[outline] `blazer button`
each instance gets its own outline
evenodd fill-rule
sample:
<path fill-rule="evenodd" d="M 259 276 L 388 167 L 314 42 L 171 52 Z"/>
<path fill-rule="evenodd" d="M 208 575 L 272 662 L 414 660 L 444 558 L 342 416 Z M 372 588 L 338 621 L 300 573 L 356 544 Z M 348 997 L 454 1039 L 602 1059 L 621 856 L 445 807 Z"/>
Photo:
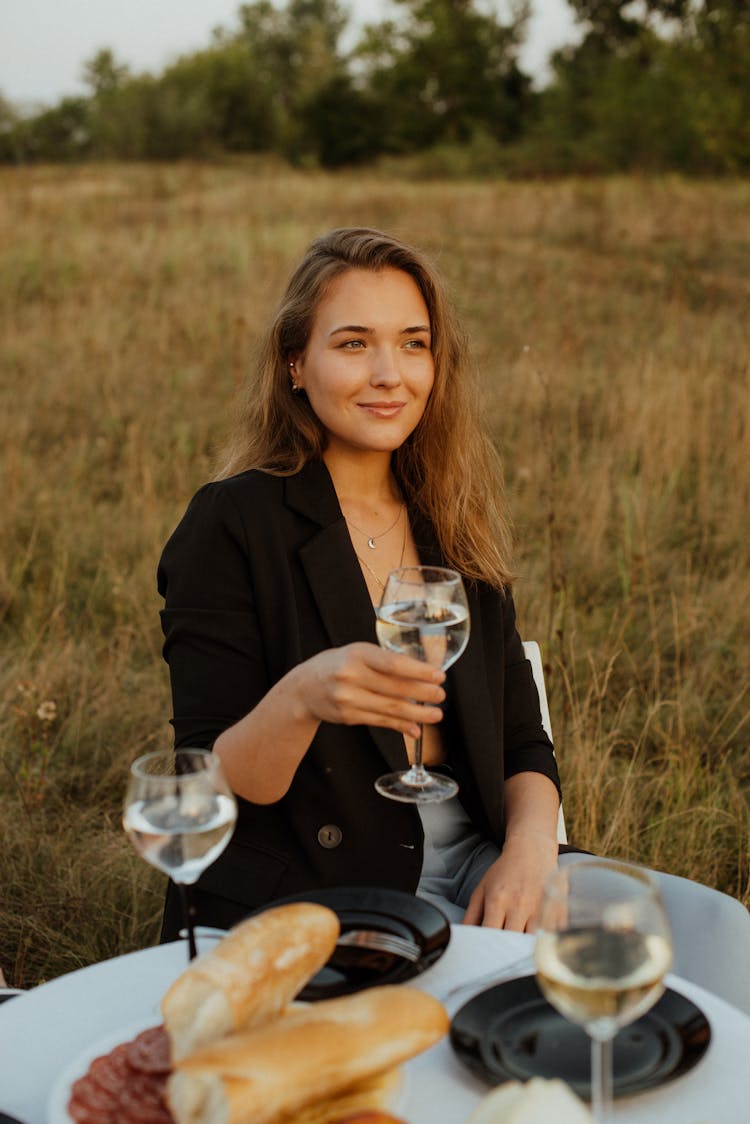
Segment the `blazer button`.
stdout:
<path fill-rule="evenodd" d="M 317 834 L 317 838 L 320 845 L 327 849 L 332 849 L 338 847 L 342 840 L 342 831 L 336 824 L 327 824 L 320 828 Z"/>

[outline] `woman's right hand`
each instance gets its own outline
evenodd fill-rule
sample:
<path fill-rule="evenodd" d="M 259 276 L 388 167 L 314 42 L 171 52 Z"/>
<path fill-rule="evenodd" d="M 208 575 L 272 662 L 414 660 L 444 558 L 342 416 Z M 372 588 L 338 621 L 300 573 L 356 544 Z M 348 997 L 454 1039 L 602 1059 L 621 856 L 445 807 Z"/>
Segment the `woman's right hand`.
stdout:
<path fill-rule="evenodd" d="M 339 648 L 325 650 L 301 664 L 290 673 L 295 682 L 297 697 L 309 716 L 316 721 L 350 725 L 370 725 L 392 729 L 412 738 L 420 736 L 419 723 L 437 723 L 444 717 L 439 706 L 446 696 L 443 688 L 444 672 L 414 658 L 389 652 L 372 643 L 356 642 Z"/>
<path fill-rule="evenodd" d="M 246 716 L 221 733 L 213 744 L 235 793 L 257 804 L 271 804 L 284 796 L 321 722 L 348 725 L 371 725 L 388 728 L 413 738 L 419 736 L 419 723 L 435 724 L 443 718 L 438 704 L 444 699 L 443 672 L 415 659 L 385 651 L 374 643 L 358 642 L 339 648 L 325 650 L 291 669 L 277 682 Z"/>

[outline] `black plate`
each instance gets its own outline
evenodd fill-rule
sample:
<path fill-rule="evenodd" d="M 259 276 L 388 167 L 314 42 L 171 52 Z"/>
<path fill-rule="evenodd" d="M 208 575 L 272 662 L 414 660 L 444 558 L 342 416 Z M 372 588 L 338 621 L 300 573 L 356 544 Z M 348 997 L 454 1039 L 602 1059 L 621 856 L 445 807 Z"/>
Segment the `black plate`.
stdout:
<path fill-rule="evenodd" d="M 449 1036 L 454 1050 L 469 1069 L 494 1085 L 512 1079 L 525 1080 L 533 1076 L 564 1079 L 581 1098 L 590 1099 L 590 1040 L 584 1030 L 563 1018 L 544 998 L 533 975 L 496 984 L 473 998 L 455 1014 Z M 707 1050 L 712 1032 L 704 1014 L 688 999 L 668 988 L 652 1009 L 616 1035 L 613 1048 L 614 1096 L 621 1096 L 652 1088 L 675 1078 L 694 1067 Z"/>
<path fill-rule="evenodd" d="M 300 893 L 268 904 L 268 908 L 293 902 L 308 901 L 327 906 L 338 915 L 342 933 L 355 929 L 372 929 L 395 934 L 415 940 L 423 952 L 418 962 L 411 962 L 393 954 L 343 946 L 336 949 L 328 963 L 305 987 L 298 998 L 307 1002 L 352 993 L 372 986 L 403 982 L 422 973 L 442 956 L 450 940 L 450 924 L 440 910 L 430 903 L 404 892 L 372 887 L 338 887 Z"/>

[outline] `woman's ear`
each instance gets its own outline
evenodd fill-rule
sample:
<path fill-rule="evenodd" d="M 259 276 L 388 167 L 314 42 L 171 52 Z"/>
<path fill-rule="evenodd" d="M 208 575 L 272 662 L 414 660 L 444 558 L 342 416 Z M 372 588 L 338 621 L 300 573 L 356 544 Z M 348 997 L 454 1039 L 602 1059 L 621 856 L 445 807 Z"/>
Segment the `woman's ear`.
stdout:
<path fill-rule="evenodd" d="M 300 352 L 293 352 L 288 355 L 287 362 L 293 392 L 299 392 L 302 388 L 301 373 L 299 367 Z"/>

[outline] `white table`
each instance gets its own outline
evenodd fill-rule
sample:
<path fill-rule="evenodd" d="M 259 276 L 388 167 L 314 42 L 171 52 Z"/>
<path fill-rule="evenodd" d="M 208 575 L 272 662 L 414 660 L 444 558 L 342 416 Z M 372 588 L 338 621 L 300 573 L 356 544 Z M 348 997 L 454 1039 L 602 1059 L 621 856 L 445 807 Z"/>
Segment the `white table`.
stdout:
<path fill-rule="evenodd" d="M 61 1069 L 92 1043 L 152 1015 L 157 1022 L 159 998 L 186 966 L 186 951 L 183 942 L 151 948 L 109 960 L 59 978 L 0 1005 L 0 1109 L 19 1117 L 25 1124 L 45 1124 L 48 1093 Z M 750 1094 L 745 1076 L 750 1055 L 750 1017 L 697 986 L 670 976 L 670 985 L 696 1002 L 711 1021 L 712 1042 L 705 1056 L 692 1071 L 660 1089 L 618 1101 L 615 1116 L 617 1124 L 736 1124 L 750 1120 Z M 465 1069 L 446 1039 L 406 1066 L 407 1083 L 397 1112 L 410 1124 L 462 1124 L 488 1088 Z M 533 951 L 533 936 L 453 925 L 450 944 L 441 960 L 415 982 L 441 998 L 453 984 L 504 966 Z M 451 1014 L 466 1001 L 470 993 L 466 992 L 445 1004 Z"/>

